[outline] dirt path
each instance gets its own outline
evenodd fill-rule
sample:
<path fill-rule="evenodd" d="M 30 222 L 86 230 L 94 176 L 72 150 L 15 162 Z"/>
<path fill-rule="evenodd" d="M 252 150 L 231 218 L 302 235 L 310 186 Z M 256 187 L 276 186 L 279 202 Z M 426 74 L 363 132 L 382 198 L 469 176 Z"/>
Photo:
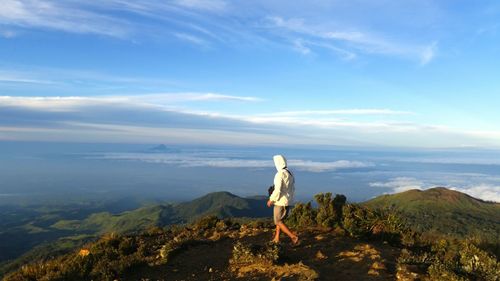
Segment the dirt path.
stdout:
<path fill-rule="evenodd" d="M 399 255 L 399 249 L 390 246 L 382 243 L 368 243 L 342 236 L 336 236 L 330 233 L 324 233 L 316 231 L 301 232 L 301 244 L 294 247 L 290 245 L 289 240 L 283 239 L 283 256 L 274 268 L 275 272 L 280 270 L 285 271 L 292 265 L 300 265 L 304 270 L 315 271 L 319 276 L 319 280 L 395 280 L 395 270 L 396 260 Z M 166 280 L 271 280 L 273 274 L 264 270 L 244 275 L 237 279 L 235 273 L 229 270 L 229 260 L 232 254 L 234 240 L 230 238 L 223 238 L 217 241 L 191 245 L 173 257 L 167 265 L 151 267 L 146 267 L 123 279 L 126 280 Z M 246 243 L 259 244 L 263 245 L 271 239 L 271 232 L 263 232 L 255 236 L 248 236 L 237 240 Z M 282 280 L 300 280 L 305 278 L 284 278 Z"/>

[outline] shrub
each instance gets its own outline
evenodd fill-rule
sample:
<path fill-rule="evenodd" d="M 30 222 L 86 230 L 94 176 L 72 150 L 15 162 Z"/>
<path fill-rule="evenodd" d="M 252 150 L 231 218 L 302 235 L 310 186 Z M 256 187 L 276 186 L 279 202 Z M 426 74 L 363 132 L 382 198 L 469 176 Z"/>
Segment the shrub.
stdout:
<path fill-rule="evenodd" d="M 312 227 L 316 226 L 327 227 L 335 227 L 341 225 L 343 207 L 346 202 L 346 196 L 338 194 L 332 199 L 332 193 L 320 193 L 314 196 L 318 206 L 316 209 L 312 207 L 311 201 L 305 204 L 301 203 L 296 204 L 287 220 L 290 225 L 301 227 Z"/>
<path fill-rule="evenodd" d="M 264 245 L 248 244 L 244 244 L 238 241 L 233 248 L 232 257 L 230 261 L 231 264 L 245 264 L 262 263 L 271 265 L 277 262 L 280 257 L 282 250 L 278 243 L 268 243 Z"/>
<path fill-rule="evenodd" d="M 308 227 L 315 226 L 316 224 L 316 210 L 312 208 L 311 203 L 312 202 L 308 202 L 307 204 L 300 203 L 296 204 L 294 208 L 292 210 L 290 215 L 287 219 L 287 223 L 293 226 L 300 227 Z"/>
<path fill-rule="evenodd" d="M 341 223 L 342 213 L 342 209 L 346 202 L 346 196 L 337 194 L 332 200 L 332 193 L 320 193 L 315 195 L 315 199 L 318 204 L 318 208 L 316 216 L 316 223 L 321 226 L 326 227 L 332 227 L 336 226 Z"/>
<path fill-rule="evenodd" d="M 192 225 L 194 229 L 202 231 L 211 229 L 216 227 L 218 222 L 221 221 L 217 216 L 213 215 L 209 216 L 207 216 L 203 217 L 194 223 Z"/>
<path fill-rule="evenodd" d="M 343 207 L 343 212 L 342 224 L 345 229 L 353 236 L 360 237 L 368 237 L 371 232 L 373 224 L 376 218 L 374 212 L 365 208 L 352 204 L 348 204 Z"/>

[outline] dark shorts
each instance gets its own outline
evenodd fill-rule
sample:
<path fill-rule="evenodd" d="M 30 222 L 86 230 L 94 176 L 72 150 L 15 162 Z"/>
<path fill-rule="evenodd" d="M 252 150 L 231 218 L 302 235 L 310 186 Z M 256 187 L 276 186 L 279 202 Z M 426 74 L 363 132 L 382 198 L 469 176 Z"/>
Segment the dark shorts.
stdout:
<path fill-rule="evenodd" d="M 288 206 L 279 206 L 275 205 L 273 211 L 273 219 L 276 226 L 278 224 L 288 216 L 289 210 Z"/>

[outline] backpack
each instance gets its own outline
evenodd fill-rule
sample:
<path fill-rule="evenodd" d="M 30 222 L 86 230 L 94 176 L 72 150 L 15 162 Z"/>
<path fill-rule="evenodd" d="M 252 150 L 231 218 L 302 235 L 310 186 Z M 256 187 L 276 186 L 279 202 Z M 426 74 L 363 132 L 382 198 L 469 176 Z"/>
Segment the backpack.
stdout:
<path fill-rule="evenodd" d="M 274 185 L 274 184 L 268 188 L 268 195 L 271 196 L 271 195 L 274 191 L 275 186 Z"/>

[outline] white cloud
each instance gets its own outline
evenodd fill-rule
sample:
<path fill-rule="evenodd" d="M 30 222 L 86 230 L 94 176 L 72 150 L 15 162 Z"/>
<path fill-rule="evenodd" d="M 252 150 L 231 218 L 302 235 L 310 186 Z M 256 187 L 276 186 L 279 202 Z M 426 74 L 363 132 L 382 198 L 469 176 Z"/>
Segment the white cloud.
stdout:
<path fill-rule="evenodd" d="M 334 23 L 330 19 L 341 10 L 350 11 L 358 9 L 349 5 L 338 6 L 334 3 L 314 6 L 306 2 L 288 3 L 273 3 L 265 1 L 247 2 L 242 1 L 228 2 L 221 0 L 190 0 L 158 1 L 109 0 L 80 2 L 76 1 L 34 0 L 4 0 L 0 12 L 0 23 L 9 27 L 47 29 L 74 33 L 104 35 L 122 39 L 153 38 L 167 37 L 173 34 L 178 40 L 202 46 L 214 46 L 218 43 L 230 44 L 234 47 L 258 43 L 268 46 L 279 45 L 287 45 L 303 54 L 312 54 L 317 49 L 331 50 L 343 59 L 350 60 L 357 57 L 357 53 L 369 54 L 381 54 L 414 59 L 425 65 L 436 56 L 436 43 L 414 43 L 403 40 L 404 36 L 380 35 L 389 32 L 366 30 L 359 28 L 364 24 L 348 23 Z M 280 5 L 296 7 L 290 10 L 281 8 L 277 9 Z M 116 12 L 130 14 L 135 17 L 118 16 Z M 3 37 L 15 34 L 16 30 L 9 30 Z M 301 12 L 313 9 L 309 14 Z M 419 7 L 424 14 L 426 8 Z M 265 25 L 256 24 L 265 21 Z M 268 16 L 274 14 L 278 16 Z"/>
<path fill-rule="evenodd" d="M 308 55 L 312 53 L 311 49 L 307 47 L 305 43 L 304 44 L 304 40 L 300 39 L 295 39 L 293 43 L 294 43 L 294 47 L 296 50 L 304 55 Z"/>
<path fill-rule="evenodd" d="M 299 51 L 309 45 L 313 45 L 324 48 L 334 50 L 348 59 L 352 59 L 356 56 L 355 51 L 367 54 L 375 54 L 392 55 L 411 58 L 419 61 L 423 65 L 427 64 L 434 58 L 437 46 L 436 42 L 429 44 L 413 44 L 389 40 L 382 36 L 357 30 L 349 30 L 349 27 L 341 27 L 330 24 L 312 24 L 302 18 L 292 18 L 286 19 L 279 16 L 273 16 L 267 18 L 270 24 L 270 28 L 274 30 L 282 31 L 283 36 L 291 38 L 296 49 L 299 41 L 302 48 L 298 48 Z M 305 36 L 317 41 L 307 40 L 303 38 Z"/>
<path fill-rule="evenodd" d="M 424 190 L 439 186 L 444 186 L 452 190 L 455 190 L 469 195 L 473 197 L 487 201 L 491 201 L 500 202 L 500 185 L 494 184 L 495 182 L 498 183 L 499 178 L 486 175 L 465 173 L 457 174 L 447 174 L 439 173 L 439 175 L 434 175 L 442 182 L 447 184 L 437 184 L 430 182 L 436 179 L 428 178 L 427 180 L 423 180 L 412 177 L 398 177 L 392 178 L 385 182 L 373 182 L 368 185 L 372 187 L 389 189 L 389 193 L 398 193 L 413 189 Z M 489 183 L 485 183 L 486 180 Z"/>
<path fill-rule="evenodd" d="M 341 160 L 330 162 L 318 162 L 302 160 L 289 160 L 288 163 L 290 167 L 293 167 L 298 169 L 307 171 L 312 172 L 321 172 L 334 171 L 344 169 L 357 169 L 362 168 L 373 167 L 374 164 L 366 162 L 359 161 L 355 161 Z"/>
<path fill-rule="evenodd" d="M 36 1 L 32 0 L 3 0 L 2 5 L 2 9 L 0 9 L 0 23 L 21 27 L 40 28 L 50 29 L 64 31 L 74 33 L 90 33 L 122 38 L 126 37 L 130 32 L 130 27 L 128 23 L 122 20 L 102 14 L 83 9 L 69 3 L 64 3 L 60 1 L 40 0 Z"/>
<path fill-rule="evenodd" d="M 244 97 L 238 96 L 226 95 L 214 93 L 195 93 L 191 94 L 180 94 L 187 99 L 195 101 L 207 101 L 211 100 L 218 101 L 232 101 L 251 102 L 255 102 L 263 100 L 261 99 L 256 97 L 242 96 Z"/>
<path fill-rule="evenodd" d="M 217 12 L 219 11 L 223 11 L 227 8 L 227 4 L 225 1 L 219 0 L 178 0 L 174 2 L 176 3 L 176 4 L 184 7 L 202 10 L 213 11 Z"/>
<path fill-rule="evenodd" d="M 104 95 L 107 87 L 112 88 L 114 93 L 118 89 L 134 90 L 139 87 L 142 91 L 158 91 L 156 90 L 144 90 L 147 89 L 163 89 L 166 87 L 178 86 L 180 82 L 160 76 L 154 77 L 126 76 L 115 75 L 100 71 L 81 69 L 66 69 L 46 67 L 28 66 L 17 66 L 19 67 L 0 68 L 0 82 L 33 83 L 48 85 L 58 84 L 58 90 L 65 86 L 71 86 L 71 92 L 81 89 L 86 95 L 90 95 L 85 87 L 89 86 L 89 88 L 93 90 L 99 89 L 98 95 Z"/>
<path fill-rule="evenodd" d="M 373 182 L 368 185 L 372 187 L 383 188 L 389 188 L 392 192 L 396 193 L 403 192 L 409 190 L 416 189 L 421 190 L 425 188 L 426 188 L 425 183 L 421 181 L 411 177 L 395 177 L 397 178 L 393 178 L 386 182 Z"/>
<path fill-rule="evenodd" d="M 427 46 L 424 46 L 421 52 L 421 56 L 420 61 L 421 65 L 425 65 L 432 61 L 436 54 L 437 48 L 437 42 L 433 42 L 433 43 Z"/>
<path fill-rule="evenodd" d="M 142 106 L 152 107 L 173 104 L 190 101 L 212 101 L 247 102 L 256 102 L 261 100 L 255 97 L 244 97 L 211 93 L 163 93 L 161 94 L 150 94 L 122 96 L 106 96 L 86 97 L 76 96 L 62 97 L 58 96 L 52 97 L 24 97 L 0 96 L 0 106 L 24 107 L 28 108 L 39 109 L 50 111 L 69 111 L 78 110 L 83 107 L 100 105 L 113 106 L 126 105 L 131 107 Z M 36 80 L 30 83 L 36 83 Z"/>
<path fill-rule="evenodd" d="M 358 31 L 320 31 L 318 27 L 316 27 L 306 24 L 305 20 L 301 18 L 297 18 L 285 19 L 281 17 L 276 16 L 272 17 L 268 17 L 269 21 L 274 25 L 272 26 L 281 28 L 301 34 L 312 35 L 312 36 L 327 39 L 334 39 L 351 42 L 362 43 L 366 44 L 370 41 L 365 34 Z"/>
<path fill-rule="evenodd" d="M 196 36 L 190 34 L 182 33 L 174 33 L 174 36 L 181 40 L 186 41 L 193 44 L 206 47 L 207 46 L 210 44 L 206 41 Z"/>
<path fill-rule="evenodd" d="M 315 115 L 403 115 L 414 114 L 411 112 L 405 111 L 401 111 L 386 109 L 341 109 L 339 110 L 312 110 L 290 111 L 286 111 L 273 113 L 272 115 L 279 116 L 294 116 Z"/>
<path fill-rule="evenodd" d="M 0 36 L 7 39 L 15 37 L 17 34 L 17 33 L 11 30 L 1 30 L 0 28 Z"/>
<path fill-rule="evenodd" d="M 294 39 L 296 40 L 300 40 L 301 44 L 302 44 L 303 48 L 308 48 L 311 52 L 312 54 L 312 48 L 316 48 L 318 47 L 331 51 L 339 56 L 343 59 L 347 61 L 355 59 L 357 56 L 355 52 L 347 50 L 346 48 L 341 48 L 333 44 L 324 41 L 306 40 L 301 38 L 299 39 Z"/>
<path fill-rule="evenodd" d="M 287 115 L 241 113 L 237 114 L 221 111 L 194 109 L 192 108 L 209 107 L 210 102 L 255 102 L 261 99 L 254 97 L 244 97 L 211 93 L 166 93 L 160 94 L 124 96 L 62 97 L 20 97 L 0 96 L 0 110 L 5 117 L 0 122 L 4 127 L 22 125 L 27 127 L 40 126 L 59 126 L 68 122 L 110 125 L 119 125 L 151 127 L 160 129 L 165 127 L 174 128 L 217 130 L 236 134 L 246 132 L 259 134 L 258 140 L 265 141 L 264 134 L 269 135 L 271 143 L 305 144 L 354 145 L 372 146 L 377 145 L 409 147 L 448 147 L 457 146 L 467 143 L 485 147 L 497 147 L 500 140 L 500 131 L 472 131 L 458 130 L 444 126 L 424 125 L 409 122 L 381 121 L 366 120 L 362 121 L 349 119 L 345 115 L 361 115 L 380 114 L 401 117 L 406 112 L 381 109 L 370 109 L 297 112 Z M 205 139 L 192 136 L 189 141 L 196 139 L 203 143 Z M 230 111 L 237 112 L 236 107 L 230 107 Z M 343 119 L 336 118 L 336 114 L 343 115 Z M 62 141 L 66 136 L 60 135 Z M 278 135 L 283 136 L 280 141 Z"/>
<path fill-rule="evenodd" d="M 52 112 L 58 112 L 73 111 L 79 108 L 98 104 L 101 105 L 109 105 L 116 104 L 123 101 L 123 99 L 117 98 L 97 97 L 99 98 L 91 97 L 22 97 L 0 96 L 0 106 L 7 107 L 17 107 L 34 109 Z"/>
<path fill-rule="evenodd" d="M 4 75 L 0 73 L 0 82 L 17 83 L 39 84 L 55 84 L 56 82 L 48 80 L 30 79 L 30 78 L 14 76 L 6 75 Z"/>
<path fill-rule="evenodd" d="M 500 203 L 500 185 L 483 184 L 479 184 L 479 185 L 470 186 L 466 187 L 452 187 L 451 189 L 465 193 L 473 197 L 482 199 L 483 200 L 488 201 L 492 201 Z"/>
<path fill-rule="evenodd" d="M 269 160 L 241 159 L 218 157 L 209 157 L 197 155 L 190 155 L 174 153 L 164 153 L 160 154 L 146 153 L 108 153 L 104 154 L 92 155 L 86 157 L 92 159 L 122 160 L 131 161 L 140 161 L 149 163 L 168 164 L 183 167 L 206 167 L 229 168 L 274 168 L 274 163 Z M 317 173 L 326 172 L 330 172 L 345 169 L 359 169 L 373 166 L 374 164 L 357 161 L 342 160 L 330 162 L 322 162 L 294 159 L 288 159 L 288 165 L 291 170 L 297 170 Z"/>

